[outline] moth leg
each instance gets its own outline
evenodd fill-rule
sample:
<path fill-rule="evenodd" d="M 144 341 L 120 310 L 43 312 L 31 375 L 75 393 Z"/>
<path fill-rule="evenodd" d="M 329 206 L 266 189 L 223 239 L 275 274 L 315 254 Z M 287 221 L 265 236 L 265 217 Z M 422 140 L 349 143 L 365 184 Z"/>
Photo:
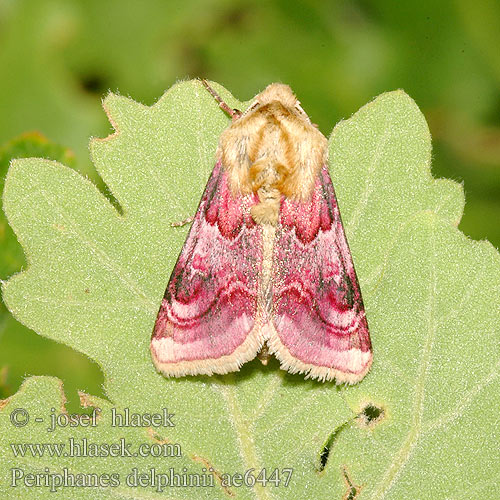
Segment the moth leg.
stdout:
<path fill-rule="evenodd" d="M 194 216 L 191 216 L 183 220 L 179 221 L 172 222 L 170 225 L 172 227 L 181 227 L 188 224 L 192 223 L 194 219 Z"/>
<path fill-rule="evenodd" d="M 260 360 L 263 365 L 267 365 L 270 358 L 271 358 L 271 354 L 266 340 L 263 345 L 259 352 L 257 354 L 258 359 Z"/>

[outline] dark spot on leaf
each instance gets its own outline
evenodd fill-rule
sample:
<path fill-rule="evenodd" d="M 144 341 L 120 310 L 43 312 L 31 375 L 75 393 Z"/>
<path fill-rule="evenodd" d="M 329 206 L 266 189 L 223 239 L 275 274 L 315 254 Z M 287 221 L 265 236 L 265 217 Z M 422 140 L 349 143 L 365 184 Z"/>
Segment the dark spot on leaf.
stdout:
<path fill-rule="evenodd" d="M 362 487 L 361 485 L 355 485 L 352 481 L 349 476 L 348 470 L 346 466 L 344 466 L 341 468 L 344 480 L 347 486 L 347 490 L 342 499 L 343 500 L 355 500 L 358 496 L 361 491 Z"/>
<path fill-rule="evenodd" d="M 327 464 L 330 455 L 335 442 L 338 437 L 339 433 L 347 426 L 350 421 L 347 421 L 339 426 L 330 434 L 323 447 L 319 455 L 319 464 L 317 468 L 318 472 L 322 472 L 325 468 Z"/>
<path fill-rule="evenodd" d="M 385 414 L 385 409 L 372 403 L 368 403 L 362 409 L 358 416 L 361 420 L 366 426 L 373 426 L 384 418 Z"/>

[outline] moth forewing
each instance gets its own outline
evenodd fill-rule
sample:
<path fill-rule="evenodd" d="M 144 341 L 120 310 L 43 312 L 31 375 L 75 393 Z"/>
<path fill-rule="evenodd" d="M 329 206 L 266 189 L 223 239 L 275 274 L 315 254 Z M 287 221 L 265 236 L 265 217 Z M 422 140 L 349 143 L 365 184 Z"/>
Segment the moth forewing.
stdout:
<path fill-rule="evenodd" d="M 372 359 L 370 336 L 358 282 L 345 236 L 332 183 L 327 168 L 327 140 L 311 122 L 290 88 L 283 84 L 272 84 L 254 98 L 247 111 L 240 113 L 232 109 L 204 82 L 221 107 L 233 117 L 233 121 L 220 137 L 215 166 L 204 193 L 190 232 L 166 289 L 151 340 L 151 351 L 156 368 L 170 376 L 221 373 L 237 370 L 243 363 L 255 357 L 263 346 L 278 358 L 282 368 L 322 380 L 353 383 L 362 379 L 369 369 Z"/>

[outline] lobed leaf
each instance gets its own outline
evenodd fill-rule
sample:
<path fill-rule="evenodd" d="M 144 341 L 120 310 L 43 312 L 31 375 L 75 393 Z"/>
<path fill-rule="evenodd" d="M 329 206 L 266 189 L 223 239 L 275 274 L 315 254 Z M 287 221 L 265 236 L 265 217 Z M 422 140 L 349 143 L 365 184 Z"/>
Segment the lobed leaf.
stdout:
<path fill-rule="evenodd" d="M 93 429 L 62 429 L 48 435 L 40 426 L 13 429 L 8 417 L 13 408 L 26 407 L 32 415 L 45 417 L 64 404 L 54 379 L 29 379 L 18 394 L 6 401 L 0 415 L 1 447 L 6 459 L 0 491 L 9 495 L 9 467 L 60 471 L 65 466 L 76 472 L 118 472 L 123 480 L 134 465 L 142 471 L 176 469 L 201 474 L 204 467 L 214 467 L 214 488 L 169 488 L 161 498 L 301 499 L 306 498 L 428 499 L 481 497 L 498 478 L 491 472 L 500 457 L 496 444 L 498 427 L 494 403 L 498 403 L 499 340 L 497 318 L 500 311 L 500 257 L 489 243 L 470 241 L 456 229 L 463 209 L 463 194 L 459 185 L 430 177 L 430 136 L 424 119 L 414 102 L 401 91 L 383 94 L 333 130 L 330 147 L 331 172 L 360 281 L 374 345 L 374 368 L 360 384 L 349 388 L 309 381 L 279 370 L 276 361 L 264 368 L 257 360 L 228 376 L 167 379 L 155 372 L 149 354 L 149 339 L 164 289 L 188 229 L 170 226 L 194 213 L 213 164 L 217 138 L 229 121 L 201 86 L 197 81 L 177 84 L 150 108 L 111 93 L 103 103 L 116 134 L 90 143 L 93 163 L 121 206 L 119 213 L 92 183 L 58 163 L 36 159 L 18 160 L 10 167 L 3 199 L 6 214 L 26 253 L 28 268 L 4 285 L 4 301 L 19 320 L 42 335 L 66 343 L 97 361 L 104 371 L 107 401 L 85 397 L 86 402 L 104 409 L 99 426 Z M 124 434 L 131 443 L 179 442 L 183 457 L 127 459 L 42 458 L 25 460 L 13 457 L 7 445 L 10 441 L 62 442 L 71 436 L 102 442 L 113 441 Z M 111 409 L 153 413 L 165 407 L 175 415 L 175 427 L 154 430 L 113 428 L 109 421 Z M 289 486 L 221 487 L 219 474 L 293 468 Z M 129 488 L 122 482 L 119 488 L 86 488 L 87 498 L 160 498 L 154 488 Z M 67 488 L 51 494 L 46 489 L 17 487 L 25 497 L 80 498 L 81 490 Z M 245 105 L 217 87 L 230 105 L 244 110 Z"/>

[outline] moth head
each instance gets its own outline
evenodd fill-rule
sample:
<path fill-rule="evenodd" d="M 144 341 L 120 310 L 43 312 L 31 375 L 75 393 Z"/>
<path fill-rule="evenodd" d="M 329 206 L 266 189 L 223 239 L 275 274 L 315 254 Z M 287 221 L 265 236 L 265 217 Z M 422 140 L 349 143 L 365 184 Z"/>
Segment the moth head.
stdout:
<path fill-rule="evenodd" d="M 297 114 L 303 119 L 310 121 L 308 116 L 302 108 L 299 101 L 296 97 L 292 90 L 288 85 L 280 83 L 272 83 L 265 88 L 262 92 L 255 97 L 249 107 L 244 114 L 249 114 L 258 109 L 258 108 L 262 108 L 273 103 L 278 103 L 285 108 L 287 108 Z"/>
<path fill-rule="evenodd" d="M 288 85 L 280 83 L 274 83 L 267 86 L 266 89 L 256 96 L 255 101 L 257 103 L 260 105 L 265 105 L 270 103 L 274 101 L 279 101 L 285 106 L 291 108 L 295 107 L 298 102 L 296 97 L 291 89 Z"/>

